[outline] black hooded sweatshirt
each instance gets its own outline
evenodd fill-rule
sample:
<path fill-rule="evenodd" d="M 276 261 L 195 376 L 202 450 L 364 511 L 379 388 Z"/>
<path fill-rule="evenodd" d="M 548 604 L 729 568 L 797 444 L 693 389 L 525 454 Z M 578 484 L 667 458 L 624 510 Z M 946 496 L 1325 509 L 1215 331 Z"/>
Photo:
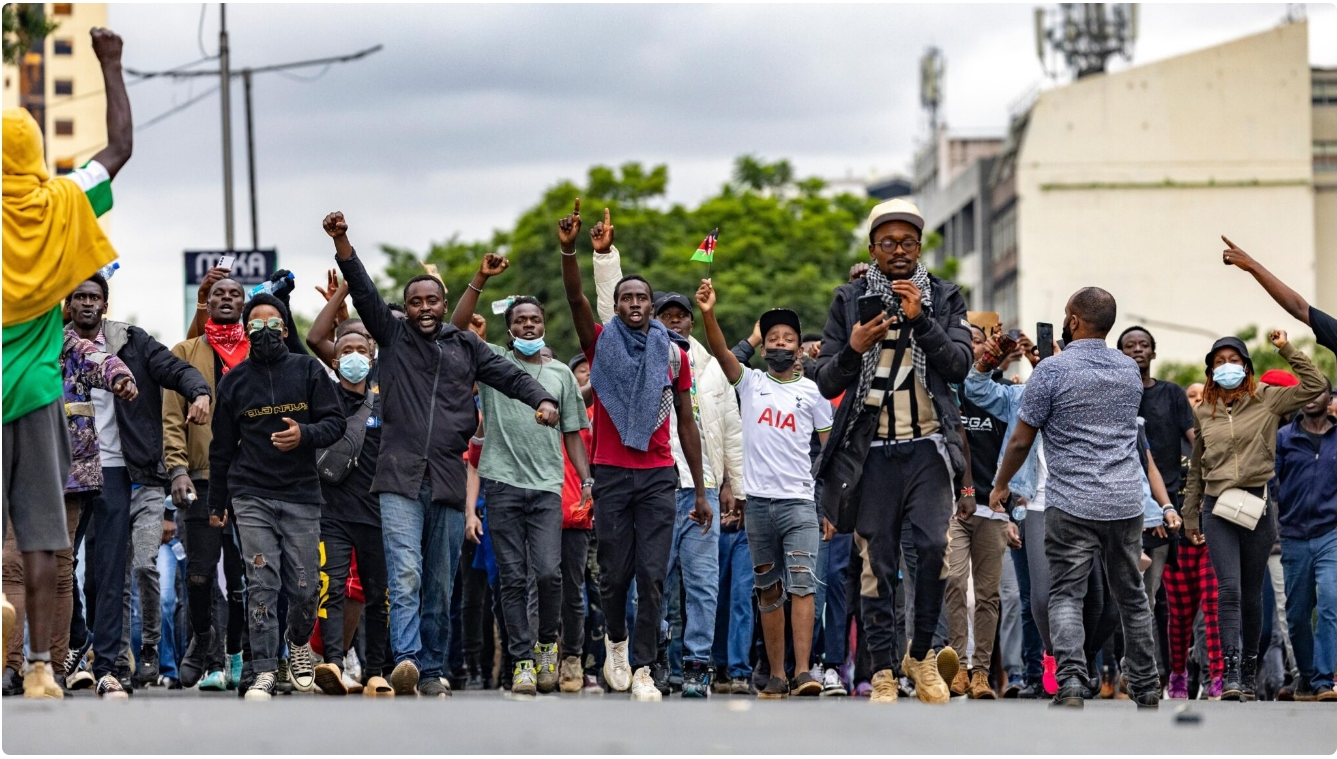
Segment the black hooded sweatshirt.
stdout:
<path fill-rule="evenodd" d="M 218 396 L 213 418 L 213 438 L 210 447 L 210 512 L 222 516 L 235 496 L 243 495 L 290 502 L 324 504 L 316 462 L 317 449 L 328 447 L 341 438 L 347 424 L 334 387 L 321 363 L 313 357 L 285 352 L 273 363 L 262 363 L 253 353 L 222 378 L 217 387 Z M 270 436 L 287 428 L 285 417 L 299 424 L 302 440 L 296 449 L 284 452 L 275 447 Z"/>

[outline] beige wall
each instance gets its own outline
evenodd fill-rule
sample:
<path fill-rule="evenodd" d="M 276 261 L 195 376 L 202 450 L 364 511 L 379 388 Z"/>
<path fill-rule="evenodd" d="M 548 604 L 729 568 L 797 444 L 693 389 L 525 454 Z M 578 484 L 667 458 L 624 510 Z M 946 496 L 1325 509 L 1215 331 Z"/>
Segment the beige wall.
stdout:
<path fill-rule="evenodd" d="M 1019 301 L 1022 325 L 1060 320 L 1069 294 L 1091 284 L 1111 291 L 1120 303 L 1116 333 L 1132 323 L 1131 315 L 1226 334 L 1252 324 L 1306 334 L 1246 274 L 1220 264 L 1221 233 L 1264 260 L 1271 269 L 1308 298 L 1315 294 L 1315 202 L 1313 185 L 1310 88 L 1306 24 L 1296 23 L 1212 48 L 1111 75 L 1096 76 L 1042 94 L 1035 105 L 1018 163 Z M 1162 359 L 1199 362 L 1212 338 L 1151 323 Z"/>

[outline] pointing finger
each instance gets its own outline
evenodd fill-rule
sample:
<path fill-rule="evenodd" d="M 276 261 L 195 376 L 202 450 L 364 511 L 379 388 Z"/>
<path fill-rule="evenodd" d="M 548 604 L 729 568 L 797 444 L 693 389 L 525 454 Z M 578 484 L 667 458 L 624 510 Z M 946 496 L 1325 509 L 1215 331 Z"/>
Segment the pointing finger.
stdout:
<path fill-rule="evenodd" d="M 603 222 L 606 227 L 611 225 L 610 210 L 606 206 L 604 209 L 604 218 Z"/>
<path fill-rule="evenodd" d="M 578 217 L 580 212 L 580 199 L 576 198 L 574 202 L 574 207 L 573 214 Z"/>
<path fill-rule="evenodd" d="M 1237 249 L 1237 246 L 1225 236 L 1221 234 L 1221 239 L 1232 249 Z"/>

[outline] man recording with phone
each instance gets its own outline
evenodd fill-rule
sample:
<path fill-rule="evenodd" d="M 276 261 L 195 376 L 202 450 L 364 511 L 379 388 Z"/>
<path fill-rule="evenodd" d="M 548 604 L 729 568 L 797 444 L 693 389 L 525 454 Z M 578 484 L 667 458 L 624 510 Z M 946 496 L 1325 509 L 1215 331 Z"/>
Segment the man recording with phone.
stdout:
<path fill-rule="evenodd" d="M 955 676 L 959 661 L 950 647 L 936 653 L 931 649 L 944 598 L 943 568 L 948 524 L 954 509 L 954 483 L 965 470 L 960 416 L 950 384 L 964 381 L 974 357 L 965 301 L 957 286 L 930 274 L 919 259 L 924 221 L 916 206 L 898 198 L 876 206 L 869 215 L 869 252 L 874 263 L 863 276 L 837 289 L 822 339 L 815 377 L 822 395 L 829 399 L 848 393 L 837 414 L 832 433 L 813 471 L 825 480 L 821 499 L 826 516 L 842 531 L 854 533 L 854 549 L 862 555 L 861 603 L 874 676 L 872 702 L 894 702 L 899 694 L 892 662 L 897 651 L 894 586 L 898 576 L 902 519 L 908 517 L 918 558 L 914 598 L 914 634 L 902 666 L 923 703 L 946 703 L 950 697 L 947 682 Z M 974 493 L 963 488 L 962 498 L 974 498 Z"/>

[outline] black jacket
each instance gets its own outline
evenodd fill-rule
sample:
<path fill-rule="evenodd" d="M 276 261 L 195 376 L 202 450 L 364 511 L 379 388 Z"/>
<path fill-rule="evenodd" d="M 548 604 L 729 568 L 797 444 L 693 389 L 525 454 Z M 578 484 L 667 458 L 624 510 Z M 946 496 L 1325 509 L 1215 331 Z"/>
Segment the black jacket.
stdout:
<path fill-rule="evenodd" d="M 299 503 L 323 503 L 315 453 L 341 439 L 347 423 L 333 385 L 323 365 L 315 357 L 285 353 L 276 363 L 267 364 L 248 358 L 226 374 L 218 383 L 218 396 L 214 412 L 210 450 L 210 477 L 209 504 L 211 513 L 222 515 L 236 496 L 245 495 Z M 299 424 L 302 440 L 296 449 L 283 453 L 273 445 L 270 436 L 287 428 L 285 417 Z"/>
<path fill-rule="evenodd" d="M 209 384 L 197 369 L 172 354 L 169 349 L 138 327 L 118 321 L 103 320 L 103 332 L 108 351 L 123 361 L 135 377 L 139 395 L 133 402 L 116 397 L 114 402 L 115 414 L 126 467 L 132 483 L 164 488 L 168 483 L 163 457 L 162 389 L 178 392 L 190 402 L 201 396 L 212 396 Z"/>
<path fill-rule="evenodd" d="M 358 314 L 378 345 L 379 379 L 383 405 L 383 436 L 372 490 L 376 493 L 391 493 L 417 500 L 425 472 L 430 475 L 432 501 L 444 501 L 453 508 L 464 509 L 466 470 L 462 457 L 479 422 L 472 392 L 475 382 L 484 382 L 507 396 L 536 408 L 544 401 L 557 402 L 535 379 L 489 348 L 469 330 L 462 331 L 447 323 L 431 338 L 393 315 L 355 254 L 337 262 L 348 284 Z"/>
<path fill-rule="evenodd" d="M 930 275 L 934 315 L 931 319 L 925 314 L 911 324 L 915 341 L 924 352 L 927 365 L 928 392 L 932 395 L 954 470 L 953 480 L 965 471 L 960 418 L 951 384 L 964 382 L 973 361 L 972 341 L 965 301 L 956 285 Z M 828 399 L 835 399 L 843 393 L 856 391 L 863 357 L 848 346 L 850 337 L 857 320 L 857 299 L 866 293 L 867 283 L 862 278 L 837 288 L 824 330 L 815 378 L 821 393 Z M 843 432 L 851 414 L 860 411 L 851 395 L 843 401 L 835 417 L 832 431 L 815 471 L 819 471 L 822 463 L 843 444 Z"/>

